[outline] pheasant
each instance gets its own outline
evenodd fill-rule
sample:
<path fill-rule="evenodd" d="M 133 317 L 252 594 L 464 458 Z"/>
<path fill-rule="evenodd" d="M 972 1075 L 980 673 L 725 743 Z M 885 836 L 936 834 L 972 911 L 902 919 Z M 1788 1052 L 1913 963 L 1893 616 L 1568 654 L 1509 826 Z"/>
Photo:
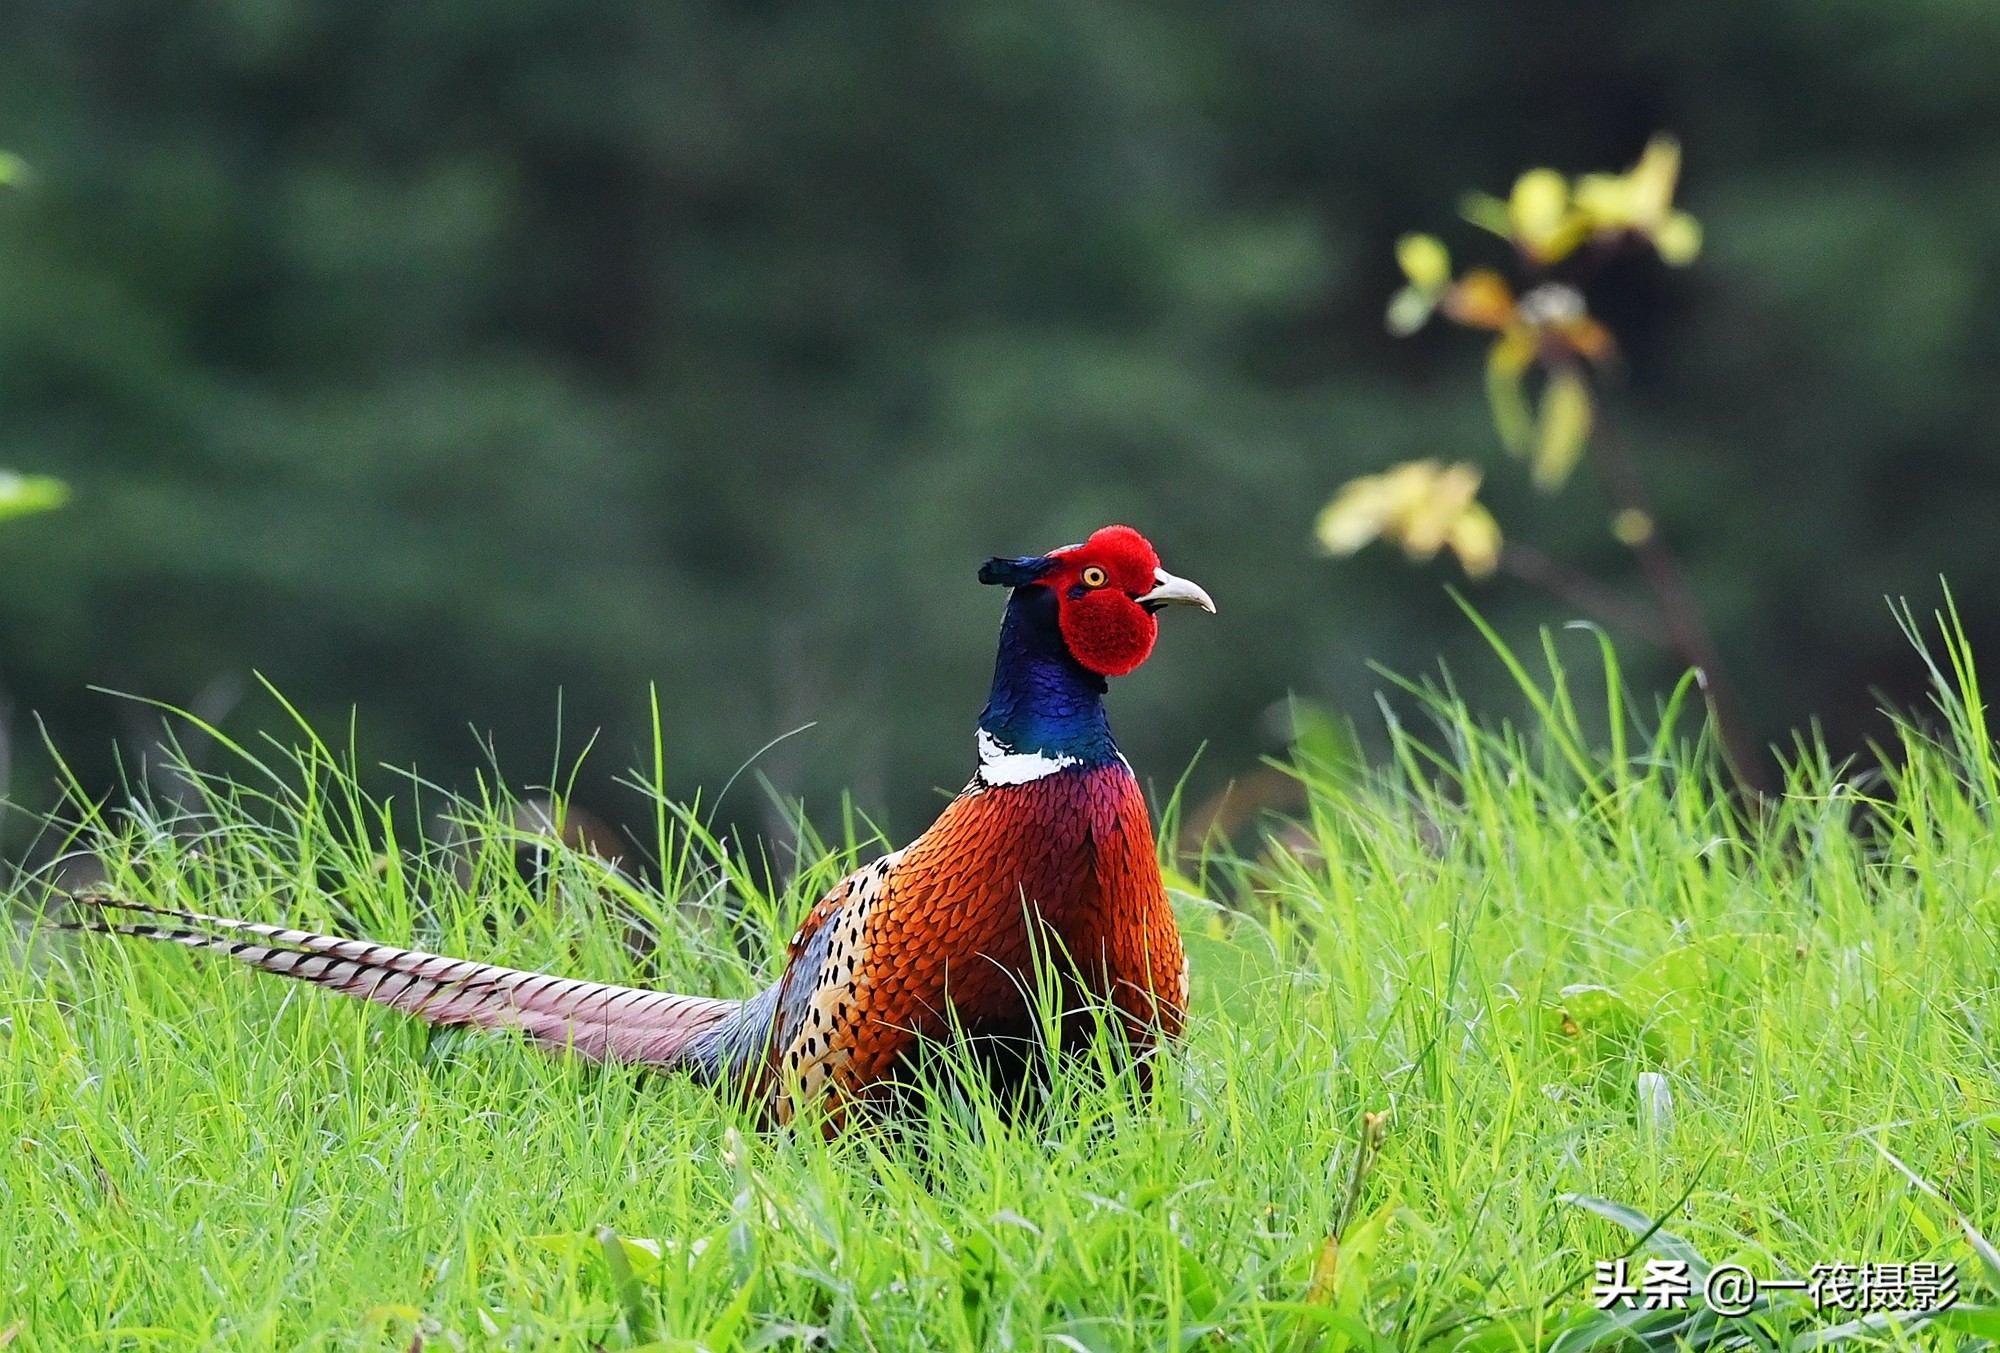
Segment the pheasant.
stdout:
<path fill-rule="evenodd" d="M 1108 679 L 1134 671 L 1154 648 L 1157 612 L 1174 604 L 1216 609 L 1204 589 L 1161 568 L 1155 550 L 1137 530 L 1115 525 L 1043 556 L 988 559 L 978 581 L 1009 588 L 991 693 L 976 730 L 977 766 L 968 784 L 921 837 L 850 874 L 815 906 L 790 941 L 783 970 L 771 985 L 743 1001 L 682 995 L 529 972 L 325 934 L 103 898 L 83 899 L 101 910 L 75 928 L 181 943 L 408 1013 L 434 1025 L 518 1030 L 536 1042 L 589 1058 L 673 1069 L 739 1094 L 769 1122 L 786 1123 L 804 1100 L 819 1096 L 836 1126 L 853 1106 L 887 1098 L 925 1041 L 962 1035 L 992 1048 L 1037 1043 L 1037 961 L 1053 960 L 1067 1037 L 1086 1007 L 1108 1008 L 1130 1047 L 1141 1053 L 1181 1031 L 1189 989 L 1185 955 L 1163 887 L 1148 811 L 1133 771 L 1113 742 L 1102 703 Z"/>

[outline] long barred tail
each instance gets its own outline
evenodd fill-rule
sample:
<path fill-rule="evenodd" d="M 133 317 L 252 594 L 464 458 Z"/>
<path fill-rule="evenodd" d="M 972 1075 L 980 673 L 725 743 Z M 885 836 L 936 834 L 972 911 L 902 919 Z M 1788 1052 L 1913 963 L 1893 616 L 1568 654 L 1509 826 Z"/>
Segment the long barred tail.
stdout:
<path fill-rule="evenodd" d="M 61 922 L 61 928 L 158 940 L 221 953 L 246 964 L 411 1014 L 434 1025 L 520 1030 L 538 1042 L 594 1060 L 682 1067 L 710 1077 L 720 1070 L 715 1045 L 729 1034 L 739 1041 L 744 1002 L 688 996 L 564 978 L 317 933 L 99 897 L 75 897 L 73 903 L 98 909 L 87 919 Z M 121 923 L 106 919 L 106 913 L 140 914 L 159 920 Z"/>

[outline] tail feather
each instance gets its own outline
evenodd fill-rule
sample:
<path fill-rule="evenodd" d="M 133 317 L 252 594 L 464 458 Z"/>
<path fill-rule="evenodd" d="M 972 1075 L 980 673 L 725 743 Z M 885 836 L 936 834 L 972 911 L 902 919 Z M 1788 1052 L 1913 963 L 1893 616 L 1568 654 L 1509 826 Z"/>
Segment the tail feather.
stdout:
<path fill-rule="evenodd" d="M 64 923 L 64 928 L 158 940 L 220 953 L 253 967 L 311 983 L 407 1013 L 435 1025 L 518 1029 L 535 1040 L 594 1060 L 671 1066 L 689 1060 L 698 1038 L 740 1011 L 740 1001 L 697 997 L 571 979 L 324 934 L 106 898 L 76 898 L 100 911 L 157 916 L 162 921 L 117 923 L 101 917 Z"/>

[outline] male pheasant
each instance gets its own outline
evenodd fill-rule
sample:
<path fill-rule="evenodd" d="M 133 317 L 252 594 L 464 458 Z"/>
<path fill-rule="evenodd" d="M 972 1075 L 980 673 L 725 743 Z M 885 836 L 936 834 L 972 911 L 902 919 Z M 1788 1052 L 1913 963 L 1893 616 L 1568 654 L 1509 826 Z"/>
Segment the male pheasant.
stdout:
<path fill-rule="evenodd" d="M 989 559 L 978 579 L 1010 588 L 990 697 L 976 731 L 978 766 L 970 782 L 920 838 L 849 875 L 816 906 L 791 940 L 783 973 L 745 1001 L 688 996 L 557 977 L 288 928 L 95 898 L 95 906 L 156 917 L 128 925 L 86 920 L 79 928 L 181 943 L 406 1012 L 435 1025 L 517 1029 L 535 1041 L 587 1057 L 675 1069 L 741 1094 L 774 1122 L 788 1121 L 800 1097 L 825 1096 L 834 1123 L 854 1104 L 884 1097 L 923 1040 L 964 1034 L 990 1046 L 1034 1042 L 1038 955 L 1052 961 L 1065 1011 L 1107 1002 L 1136 1050 L 1180 1031 L 1189 987 L 1184 953 L 1162 884 L 1148 812 L 1133 772 L 1112 740 L 1102 704 L 1107 678 L 1132 672 L 1151 653 L 1159 609 L 1180 603 L 1215 610 L 1203 589 L 1164 570 L 1149 542 L 1131 527 L 1106 526 L 1084 542 L 1037 557 Z"/>

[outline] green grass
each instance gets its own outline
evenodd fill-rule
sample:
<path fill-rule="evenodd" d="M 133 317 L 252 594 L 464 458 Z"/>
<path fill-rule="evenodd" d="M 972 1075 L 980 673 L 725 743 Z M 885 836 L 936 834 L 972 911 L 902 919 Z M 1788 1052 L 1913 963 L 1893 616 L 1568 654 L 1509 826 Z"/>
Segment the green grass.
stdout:
<path fill-rule="evenodd" d="M 1070 1349 L 1610 1346 L 1616 1333 L 1588 1301 L 1594 1261 L 1666 1250 L 1778 1277 L 1830 1262 L 1956 1262 L 1964 1304 L 1985 1303 L 1997 1278 L 1974 1249 L 1999 1212 L 2000 773 L 1960 635 L 1945 633 L 1938 709 L 1903 725 L 1880 770 L 1844 769 L 1804 743 L 1778 800 L 1753 820 L 1731 805 L 1686 710 L 1635 720 L 1608 650 L 1589 678 L 1601 717 L 1584 720 L 1561 674 L 1520 677 L 1541 715 L 1532 729 L 1487 728 L 1444 691 L 1420 695 L 1421 728 L 1392 723 L 1393 762 L 1374 773 L 1300 752 L 1309 805 L 1291 828 L 1176 877 L 1195 966 L 1194 1020 L 1148 1101 L 1093 1077 L 1065 1080 L 1048 1111 L 1011 1125 L 978 1096 L 937 1094 L 897 1133 L 761 1134 L 703 1091 L 671 1079 L 569 1064 L 502 1038 L 430 1039 L 407 1019 L 176 950 L 49 933 L 17 886 L 18 941 L 0 965 L 0 1343 L 17 1350 L 379 1348 L 673 1348 Z M 176 817 L 126 806 L 81 824 L 121 891 L 142 899 L 318 925 L 571 973 L 741 994 L 776 962 L 790 925 L 837 874 L 879 847 L 849 823 L 833 845 L 803 834 L 804 873 L 781 887 L 702 829 L 698 812 L 659 803 L 657 893 L 566 854 L 536 888 L 515 879 L 497 805 L 456 803 L 486 839 L 462 884 L 447 852 L 407 839 L 439 795 L 414 784 L 392 805 L 364 797 L 336 754 L 308 738 L 297 753 L 238 756 Z M 1651 1341 L 1803 1348 L 1822 1331 L 1894 1347 L 1983 1346 L 1994 1317 L 1974 1310 L 1916 1332 L 1776 1298 L 1752 1320 L 1639 1320 Z M 659 930 L 659 949 L 635 960 L 625 941 L 633 915 Z M 1371 1168 L 1355 1170 L 1369 1111 L 1388 1115 Z"/>

